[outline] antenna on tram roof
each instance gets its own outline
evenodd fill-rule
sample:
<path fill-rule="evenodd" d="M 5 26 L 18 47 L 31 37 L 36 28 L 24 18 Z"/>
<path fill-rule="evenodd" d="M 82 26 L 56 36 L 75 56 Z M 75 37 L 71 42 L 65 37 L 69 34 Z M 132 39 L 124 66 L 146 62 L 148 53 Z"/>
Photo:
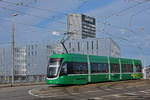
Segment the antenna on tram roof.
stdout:
<path fill-rule="evenodd" d="M 60 42 L 68 55 L 68 51 L 64 43 L 65 43 L 65 41 L 69 40 L 71 36 L 70 34 L 74 34 L 71 32 L 66 32 L 68 33 L 64 33 L 64 36 Z"/>

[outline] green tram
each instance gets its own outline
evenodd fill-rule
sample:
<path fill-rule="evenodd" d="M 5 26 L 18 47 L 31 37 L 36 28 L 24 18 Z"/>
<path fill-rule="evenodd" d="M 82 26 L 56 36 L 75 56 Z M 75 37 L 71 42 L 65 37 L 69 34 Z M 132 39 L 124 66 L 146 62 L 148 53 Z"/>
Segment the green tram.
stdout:
<path fill-rule="evenodd" d="M 99 82 L 110 81 L 128 80 L 137 79 L 141 79 L 142 77 L 142 68 L 141 61 L 139 60 L 133 59 L 117 58 L 113 57 L 97 56 L 91 55 L 73 54 L 54 54 L 50 56 L 50 60 L 47 69 L 47 76 L 46 80 L 47 84 L 83 84 Z"/>

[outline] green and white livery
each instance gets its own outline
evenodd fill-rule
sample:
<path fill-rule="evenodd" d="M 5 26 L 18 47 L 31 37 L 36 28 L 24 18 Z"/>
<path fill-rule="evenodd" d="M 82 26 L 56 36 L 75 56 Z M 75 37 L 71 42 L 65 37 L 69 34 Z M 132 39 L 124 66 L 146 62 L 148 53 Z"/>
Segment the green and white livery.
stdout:
<path fill-rule="evenodd" d="M 129 80 L 136 79 L 140 79 L 143 77 L 142 74 L 142 65 L 140 60 L 132 59 L 119 58 L 100 56 L 89 55 L 75 54 L 54 54 L 50 56 L 50 60 L 47 69 L 47 76 L 46 80 L 47 84 L 83 84 L 99 82 L 110 81 Z"/>

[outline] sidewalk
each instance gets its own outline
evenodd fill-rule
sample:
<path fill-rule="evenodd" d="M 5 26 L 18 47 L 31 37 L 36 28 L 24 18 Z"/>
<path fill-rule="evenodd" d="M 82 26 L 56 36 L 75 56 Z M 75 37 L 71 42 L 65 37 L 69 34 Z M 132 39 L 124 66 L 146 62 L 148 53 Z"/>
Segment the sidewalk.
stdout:
<path fill-rule="evenodd" d="M 45 85 L 47 83 L 45 82 L 36 82 L 32 83 L 16 83 L 12 86 L 14 87 L 21 86 L 25 86 L 38 85 Z M 0 84 L 0 88 L 12 87 L 11 86 L 10 82 L 9 84 Z"/>

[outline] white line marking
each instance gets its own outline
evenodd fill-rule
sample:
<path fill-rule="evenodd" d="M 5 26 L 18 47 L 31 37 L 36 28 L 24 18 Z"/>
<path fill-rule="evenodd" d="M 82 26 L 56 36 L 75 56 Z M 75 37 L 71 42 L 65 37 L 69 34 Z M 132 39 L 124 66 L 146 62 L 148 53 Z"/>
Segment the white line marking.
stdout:
<path fill-rule="evenodd" d="M 88 91 L 83 93 L 86 93 L 96 92 L 100 92 L 102 90 L 97 90 L 95 91 Z"/>
<path fill-rule="evenodd" d="M 63 96 L 67 96 L 65 95 L 55 95 L 49 96 L 45 96 L 45 93 L 43 97 L 42 95 L 44 94 L 40 95 L 42 94 L 37 95 L 32 93 L 32 91 L 35 89 L 32 89 L 28 91 L 29 95 L 31 95 L 37 97 L 43 98 L 50 97 L 56 97 Z"/>
<path fill-rule="evenodd" d="M 138 91 L 146 94 L 149 94 L 150 92 L 144 91 Z"/>
<path fill-rule="evenodd" d="M 136 96 L 137 94 L 133 92 L 131 93 L 124 93 L 124 94 Z"/>
<path fill-rule="evenodd" d="M 112 94 L 110 95 L 105 95 L 100 97 L 110 97 L 115 95 L 117 94 Z"/>
<path fill-rule="evenodd" d="M 115 94 L 110 96 L 119 97 L 123 97 L 119 95 L 121 94 Z"/>
<path fill-rule="evenodd" d="M 93 97 L 95 98 L 89 98 L 93 100 L 99 100 L 104 98 L 97 97 Z"/>
<path fill-rule="evenodd" d="M 68 96 L 66 95 L 55 95 L 51 96 L 41 96 L 46 98 L 49 97 L 57 97 Z"/>
<path fill-rule="evenodd" d="M 37 96 L 36 97 L 40 95 L 36 95 L 32 93 L 32 90 L 34 89 L 30 90 L 29 89 L 28 93 L 33 96 Z"/>
<path fill-rule="evenodd" d="M 145 93 L 145 91 L 138 91 L 141 92 Z"/>

